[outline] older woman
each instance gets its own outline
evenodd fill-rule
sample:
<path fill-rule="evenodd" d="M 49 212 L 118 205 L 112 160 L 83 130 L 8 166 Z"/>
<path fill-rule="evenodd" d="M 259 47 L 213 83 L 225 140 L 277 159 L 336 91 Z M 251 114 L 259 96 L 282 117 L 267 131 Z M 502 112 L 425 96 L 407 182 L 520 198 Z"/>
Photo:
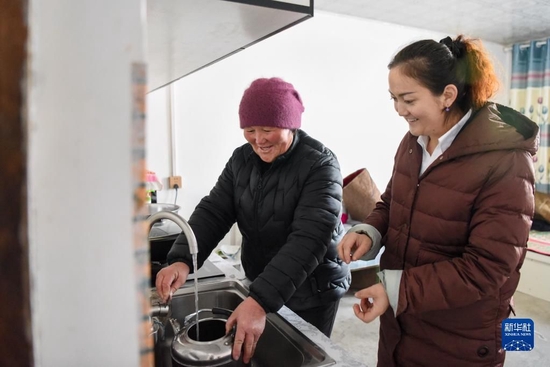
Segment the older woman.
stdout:
<path fill-rule="evenodd" d="M 340 220 L 342 191 L 342 177 L 336 156 L 322 144 L 301 130 L 301 117 L 304 109 L 300 95 L 292 85 L 279 78 L 261 78 L 253 82 L 243 95 L 239 108 L 240 126 L 248 143 L 238 147 L 230 158 L 210 194 L 201 200 L 189 220 L 199 246 L 199 267 L 236 221 L 243 236 L 241 260 L 246 276 L 252 281 L 249 296 L 233 312 L 226 325 L 228 332 L 235 323 L 237 327 L 234 341 L 233 358 L 239 359 L 243 350 L 243 362 L 248 363 L 254 352 L 256 344 L 265 327 L 266 313 L 275 312 L 285 305 L 330 337 L 340 299 L 349 287 L 351 279 L 348 267 L 338 258 L 336 246 L 343 235 L 343 227 Z M 185 236 L 179 235 L 168 255 L 169 266 L 159 271 L 156 281 L 157 292 L 164 299 L 184 283 L 192 269 L 192 261 Z"/>

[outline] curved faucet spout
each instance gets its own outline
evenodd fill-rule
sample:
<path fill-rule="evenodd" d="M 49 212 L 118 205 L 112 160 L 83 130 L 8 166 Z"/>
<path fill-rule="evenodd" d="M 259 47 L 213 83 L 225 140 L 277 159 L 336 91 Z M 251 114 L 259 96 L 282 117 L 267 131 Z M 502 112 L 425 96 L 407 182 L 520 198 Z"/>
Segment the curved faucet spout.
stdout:
<path fill-rule="evenodd" d="M 175 213 L 167 211 L 160 211 L 153 214 L 148 218 L 149 226 L 149 231 L 154 223 L 162 219 L 167 219 L 171 220 L 179 226 L 186 237 L 189 245 L 191 254 L 195 255 L 198 254 L 198 245 L 194 234 L 191 228 L 187 222 L 182 217 Z"/>

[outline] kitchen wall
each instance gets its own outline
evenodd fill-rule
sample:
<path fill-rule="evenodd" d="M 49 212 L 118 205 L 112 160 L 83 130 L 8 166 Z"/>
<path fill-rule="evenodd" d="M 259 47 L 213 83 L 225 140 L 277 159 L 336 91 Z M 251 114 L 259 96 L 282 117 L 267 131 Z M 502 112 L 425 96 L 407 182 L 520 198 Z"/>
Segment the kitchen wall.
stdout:
<path fill-rule="evenodd" d="M 170 175 L 172 169 L 183 178 L 183 187 L 176 196 L 175 190 L 159 191 L 159 202 L 177 202 L 183 209 L 179 212 L 187 219 L 201 198 L 209 192 L 233 150 L 245 142 L 238 121 L 238 105 L 244 89 L 257 77 L 279 76 L 292 83 L 301 94 L 305 107 L 302 128 L 333 150 L 339 159 L 344 176 L 362 167 L 368 168 L 380 190 L 384 189 L 391 174 L 394 153 L 407 128 L 405 121 L 397 115 L 389 98 L 387 82 L 387 64 L 398 49 L 412 41 L 424 38 L 442 39 L 446 34 L 317 11 L 313 18 L 280 33 L 209 67 L 183 78 L 172 84 L 175 154 L 175 162 L 171 161 L 170 110 L 168 106 L 170 91 L 166 88 L 148 94 L 147 158 L 148 167 L 164 179 Z M 487 42 L 486 46 L 493 55 L 504 84 L 496 100 L 507 104 L 507 85 L 510 55 L 499 45 Z"/>

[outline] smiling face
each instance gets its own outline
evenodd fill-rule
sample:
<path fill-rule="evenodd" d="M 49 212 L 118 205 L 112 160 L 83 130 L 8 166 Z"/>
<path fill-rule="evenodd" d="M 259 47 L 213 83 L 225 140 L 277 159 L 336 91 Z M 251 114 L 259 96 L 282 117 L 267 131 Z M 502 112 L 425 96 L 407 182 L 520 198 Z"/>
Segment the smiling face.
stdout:
<path fill-rule="evenodd" d="M 434 96 L 431 91 L 412 78 L 403 73 L 400 66 L 396 66 L 389 70 L 389 90 L 391 97 L 394 102 L 394 107 L 400 116 L 404 117 L 409 125 L 409 130 L 412 135 L 417 136 L 424 135 L 436 140 L 449 130 L 453 126 L 445 123 L 445 108 L 451 104 L 445 95 L 445 91 L 441 96 Z"/>
<path fill-rule="evenodd" d="M 252 146 L 254 151 L 264 162 L 271 163 L 279 156 L 287 152 L 291 145 L 293 140 L 293 131 L 289 129 L 284 129 L 273 127 L 252 126 L 243 129 L 244 137 Z"/>

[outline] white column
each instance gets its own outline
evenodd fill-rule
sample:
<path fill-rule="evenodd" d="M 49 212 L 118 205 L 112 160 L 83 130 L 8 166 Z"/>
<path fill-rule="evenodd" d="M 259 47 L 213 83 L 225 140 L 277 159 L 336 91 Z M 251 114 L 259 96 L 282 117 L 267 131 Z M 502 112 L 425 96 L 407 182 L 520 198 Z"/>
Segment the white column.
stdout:
<path fill-rule="evenodd" d="M 28 105 L 28 160 L 29 230 L 30 235 L 33 340 L 36 366 L 52 367 L 75 366 L 139 366 L 139 320 L 141 309 L 139 305 L 134 260 L 132 173 L 131 169 L 132 97 L 132 65 L 144 62 L 145 36 L 144 0 L 53 1 L 31 0 L 29 4 L 29 72 L 27 101 Z"/>

